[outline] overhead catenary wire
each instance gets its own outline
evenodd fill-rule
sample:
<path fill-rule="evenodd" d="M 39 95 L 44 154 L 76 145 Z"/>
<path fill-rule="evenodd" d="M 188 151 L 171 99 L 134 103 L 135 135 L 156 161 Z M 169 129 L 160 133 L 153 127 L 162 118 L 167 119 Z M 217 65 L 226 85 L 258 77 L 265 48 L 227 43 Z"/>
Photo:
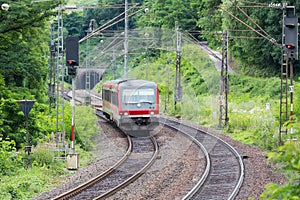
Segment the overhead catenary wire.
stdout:
<path fill-rule="evenodd" d="M 109 25 L 108 24 L 119 18 L 121 16 L 125 14 L 125 12 L 127 12 L 137 7 L 140 4 L 136 4 L 136 5 L 131 7 L 127 10 L 123 12 L 117 16 L 107 22 L 101 26 L 96 29 L 92 32 L 81 39 L 79 40 L 79 44 L 80 43 L 93 36 L 96 35 L 102 31 L 126 19 L 125 18 L 125 17 L 116 21 L 113 23 Z M 138 13 L 139 12 L 140 12 L 144 9 L 138 9 L 140 10 L 136 11 L 133 13 L 127 16 L 127 18 L 128 18 Z"/>
<path fill-rule="evenodd" d="M 273 39 L 270 35 L 259 26 L 248 14 L 243 11 L 240 7 L 236 5 L 236 6 L 239 10 L 240 11 L 253 23 L 266 35 L 268 39 Z"/>
<path fill-rule="evenodd" d="M 123 39 L 121 40 L 116 43 L 115 42 L 112 46 L 112 43 L 108 44 L 110 45 L 108 46 L 100 52 L 95 56 L 94 57 L 92 60 L 93 63 L 96 59 L 97 59 L 103 55 L 107 52 L 111 50 L 111 49 L 115 49 L 117 47 L 122 45 L 124 41 Z"/>
<path fill-rule="evenodd" d="M 276 46 L 281 48 L 281 45 L 278 44 L 274 38 L 269 38 L 258 31 L 243 21 L 228 11 L 222 7 L 219 7 L 221 10 L 225 12 L 232 17 L 241 23 L 246 26 L 254 32 L 266 39 L 271 43 L 275 45 Z"/>

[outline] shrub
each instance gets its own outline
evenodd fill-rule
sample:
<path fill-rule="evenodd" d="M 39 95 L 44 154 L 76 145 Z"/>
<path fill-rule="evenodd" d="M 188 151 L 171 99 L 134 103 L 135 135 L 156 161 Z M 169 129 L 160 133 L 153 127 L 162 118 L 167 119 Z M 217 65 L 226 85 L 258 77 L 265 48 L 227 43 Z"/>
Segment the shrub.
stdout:
<path fill-rule="evenodd" d="M 6 140 L 2 140 L 2 138 L 0 138 L 0 175 L 10 175 L 17 171 L 22 164 L 22 158 L 17 152 L 15 146 L 16 145 L 14 141 Z"/>
<path fill-rule="evenodd" d="M 300 167 L 300 153 L 298 143 L 299 142 L 287 141 L 284 145 L 278 148 L 277 152 L 273 152 L 269 153 L 269 160 L 275 162 L 280 163 L 280 165 L 287 173 L 289 177 L 288 183 L 284 185 L 279 185 L 272 183 L 268 184 L 263 194 L 261 195 L 262 199 L 284 199 L 288 200 L 290 199 L 299 200 L 300 188 L 300 173 L 299 175 Z M 292 135 L 299 141 L 300 131 Z M 299 123 L 293 126 L 297 126 L 299 131 L 300 124 Z"/>

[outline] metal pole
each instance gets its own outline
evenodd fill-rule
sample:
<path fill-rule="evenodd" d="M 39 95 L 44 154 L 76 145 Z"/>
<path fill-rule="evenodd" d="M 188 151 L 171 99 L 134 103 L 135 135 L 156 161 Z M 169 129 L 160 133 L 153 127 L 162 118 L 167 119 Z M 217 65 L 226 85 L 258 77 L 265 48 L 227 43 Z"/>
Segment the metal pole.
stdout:
<path fill-rule="evenodd" d="M 218 128 L 222 129 L 223 127 L 227 125 L 229 120 L 228 115 L 228 99 L 229 87 L 228 68 L 228 32 L 226 29 L 223 33 L 222 40 L 222 61 L 221 72 L 220 85 L 219 104 L 219 113 L 220 111 L 219 118 L 219 123 Z M 224 125 L 223 123 L 224 120 Z"/>
<path fill-rule="evenodd" d="M 230 32 L 226 31 L 226 50 L 225 71 L 225 126 L 227 126 L 229 121 L 228 112 L 228 101 L 229 87 L 229 83 L 228 66 L 228 55 L 229 39 L 229 33 Z"/>
<path fill-rule="evenodd" d="M 65 134 L 64 115 L 64 100 L 63 96 L 64 92 L 64 79 L 65 69 L 64 64 L 65 66 L 64 59 L 64 52 L 63 21 L 63 6 L 60 4 L 58 8 L 58 14 L 57 41 L 57 62 L 55 75 L 56 93 L 56 146 L 59 153 L 61 149 L 65 150 Z"/>
<path fill-rule="evenodd" d="M 293 95 L 294 91 L 293 78 L 293 60 L 291 60 L 290 63 L 290 123 L 291 123 L 295 122 L 293 120 Z M 290 132 L 292 135 L 294 132 L 293 127 L 291 127 Z M 293 136 L 291 135 L 291 139 L 294 139 L 292 138 Z"/>
<path fill-rule="evenodd" d="M 75 151 L 75 147 L 74 143 L 75 139 L 75 77 L 76 76 L 72 77 L 72 98 L 71 102 L 72 110 L 72 124 L 71 141 L 71 151 L 74 155 Z"/>
<path fill-rule="evenodd" d="M 290 64 L 290 122 L 293 122 L 293 95 L 294 91 L 293 80 L 293 61 L 291 61 Z"/>
<path fill-rule="evenodd" d="M 54 30 L 54 24 L 51 24 L 51 33 L 50 50 L 50 56 L 49 71 L 49 75 L 48 92 L 49 102 L 50 108 L 56 107 L 55 106 L 55 47 Z"/>
<path fill-rule="evenodd" d="M 27 160 L 27 166 L 29 169 L 30 165 L 30 155 L 31 151 L 30 138 L 28 127 L 28 117 L 29 116 L 25 115 L 26 121 L 26 131 L 27 143 L 27 147 L 24 148 L 26 148 L 25 151 L 27 151 L 28 155 Z"/>
<path fill-rule="evenodd" d="M 179 26 L 177 21 L 176 20 L 176 25 L 175 27 L 177 40 L 176 51 L 176 75 L 174 97 L 174 109 L 176 112 L 176 104 L 182 100 L 182 95 L 181 78 L 181 35 Z"/>
<path fill-rule="evenodd" d="M 28 127 L 28 116 L 25 116 L 26 120 L 26 141 L 28 146 L 30 146 L 30 139 Z"/>

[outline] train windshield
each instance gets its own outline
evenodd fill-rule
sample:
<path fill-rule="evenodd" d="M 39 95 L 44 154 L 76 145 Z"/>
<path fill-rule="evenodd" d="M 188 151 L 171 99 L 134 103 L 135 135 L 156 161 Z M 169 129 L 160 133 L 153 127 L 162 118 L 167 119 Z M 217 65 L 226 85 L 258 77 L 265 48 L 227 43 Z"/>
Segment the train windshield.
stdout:
<path fill-rule="evenodd" d="M 122 109 L 147 109 L 152 109 L 156 108 L 156 95 L 155 88 L 124 88 L 122 91 L 122 100 L 121 98 L 122 105 Z"/>

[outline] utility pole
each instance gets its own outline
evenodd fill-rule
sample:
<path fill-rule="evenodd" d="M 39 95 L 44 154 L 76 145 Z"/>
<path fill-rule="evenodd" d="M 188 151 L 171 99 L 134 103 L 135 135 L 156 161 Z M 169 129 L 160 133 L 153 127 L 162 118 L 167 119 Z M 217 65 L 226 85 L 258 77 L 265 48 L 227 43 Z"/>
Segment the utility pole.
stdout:
<path fill-rule="evenodd" d="M 86 58 L 86 78 L 85 91 L 86 89 L 85 103 L 86 105 L 90 105 L 91 103 L 91 97 L 90 93 L 91 85 L 91 72 L 89 68 L 91 66 L 90 51 L 90 39 L 87 39 L 87 44 L 86 42 L 87 48 L 86 48 L 87 53 Z M 87 34 L 89 34 L 93 32 L 94 30 L 94 24 L 96 21 L 95 19 L 91 19 L 89 25 L 89 30 L 88 28 Z"/>
<path fill-rule="evenodd" d="M 49 102 L 50 108 L 55 107 L 55 71 L 55 48 L 54 31 L 54 24 L 51 24 L 51 28 L 50 31 L 51 35 L 50 48 L 50 56 L 49 71 L 49 75 L 48 92 Z"/>
<path fill-rule="evenodd" d="M 63 18 L 62 5 L 60 4 L 58 8 L 58 16 L 57 43 L 57 56 L 56 71 L 55 75 L 56 91 L 56 153 L 58 153 L 57 158 L 61 157 L 65 158 L 66 154 L 65 143 L 65 135 L 64 114 L 64 97 L 63 99 L 64 91 L 64 74 L 65 72 L 64 61 L 63 28 Z M 61 155 L 61 152 L 63 152 L 63 155 Z"/>
<path fill-rule="evenodd" d="M 182 94 L 181 77 L 181 59 L 182 55 L 181 48 L 181 40 L 182 34 L 181 36 L 180 29 L 177 21 L 175 27 L 175 28 L 177 40 L 176 53 L 176 75 L 174 97 L 174 108 L 176 112 L 176 104 L 182 100 Z"/>
<path fill-rule="evenodd" d="M 228 125 L 229 118 L 228 117 L 228 99 L 229 87 L 228 68 L 228 31 L 225 30 L 223 33 L 222 40 L 222 60 L 221 73 L 220 86 L 219 105 L 220 107 L 219 124 L 218 128 L 222 129 L 223 127 Z"/>

